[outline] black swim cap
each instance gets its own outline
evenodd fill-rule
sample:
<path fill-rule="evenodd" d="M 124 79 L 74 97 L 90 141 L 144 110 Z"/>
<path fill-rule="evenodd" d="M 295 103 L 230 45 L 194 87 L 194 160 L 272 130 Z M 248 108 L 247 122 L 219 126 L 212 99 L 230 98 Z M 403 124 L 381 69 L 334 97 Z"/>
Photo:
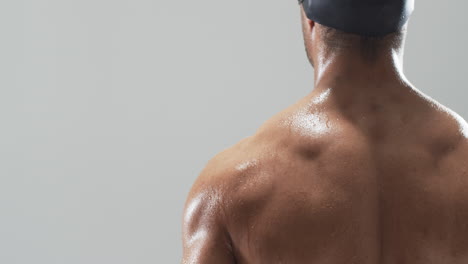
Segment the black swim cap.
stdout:
<path fill-rule="evenodd" d="M 308 18 L 320 24 L 346 32 L 351 33 L 368 36 L 382 36 L 400 30 L 407 22 L 414 9 L 414 0 L 298 0 L 300 5 L 302 3 L 305 12 Z"/>

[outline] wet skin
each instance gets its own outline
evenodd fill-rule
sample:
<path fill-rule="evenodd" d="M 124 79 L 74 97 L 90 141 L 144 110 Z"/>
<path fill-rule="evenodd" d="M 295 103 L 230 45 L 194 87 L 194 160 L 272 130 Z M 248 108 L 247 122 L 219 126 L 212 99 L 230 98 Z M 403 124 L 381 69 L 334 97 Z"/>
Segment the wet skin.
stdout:
<path fill-rule="evenodd" d="M 460 116 L 422 93 L 407 81 L 402 72 L 402 48 L 397 46 L 381 48 L 377 59 L 371 63 L 362 60 L 357 49 L 331 53 L 324 44 L 323 37 L 314 22 L 306 19 L 301 9 L 302 24 L 307 55 L 314 67 L 315 82 L 313 92 L 265 122 L 256 133 L 220 153 L 210 160 L 193 185 L 186 201 L 183 220 L 183 264 L 464 264 L 468 263 L 468 125 Z"/>
<path fill-rule="evenodd" d="M 468 126 L 458 115 L 411 88 L 367 103 L 357 101 L 346 106 L 337 107 L 333 89 L 315 89 L 311 94 L 269 120 L 252 136 L 225 150 L 209 161 L 190 191 L 184 213 L 184 263 L 209 264 L 259 264 L 284 263 L 299 264 L 306 263 L 329 264 L 348 263 L 371 264 L 468 263 Z"/>

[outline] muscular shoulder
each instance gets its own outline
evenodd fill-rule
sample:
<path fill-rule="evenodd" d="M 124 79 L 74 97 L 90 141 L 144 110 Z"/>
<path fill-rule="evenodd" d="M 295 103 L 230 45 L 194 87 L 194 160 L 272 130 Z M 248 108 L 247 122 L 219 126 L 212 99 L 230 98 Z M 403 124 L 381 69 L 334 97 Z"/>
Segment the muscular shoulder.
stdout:
<path fill-rule="evenodd" d="M 232 243 L 228 228 L 227 202 L 230 198 L 230 191 L 235 188 L 236 170 L 235 164 L 238 163 L 239 155 L 239 149 L 246 142 L 244 140 L 234 146 L 221 152 L 209 161 L 194 182 L 186 200 L 183 216 L 183 257 L 184 263 L 233 263 Z"/>
<path fill-rule="evenodd" d="M 421 118 L 418 125 L 420 137 L 420 139 L 426 142 L 432 152 L 446 154 L 454 150 L 467 149 L 468 141 L 468 124 L 459 114 L 447 107 L 435 101 L 431 101 L 432 105 L 425 118 Z"/>
<path fill-rule="evenodd" d="M 446 140 L 446 148 L 444 149 L 447 154 L 453 154 L 451 155 L 447 155 L 453 157 L 457 160 L 464 163 L 465 166 L 468 166 L 468 124 L 462 116 L 450 109 L 446 107 L 441 107 L 441 115 L 443 115 L 440 128 L 443 131 L 438 131 L 444 136 L 440 137 Z"/>
<path fill-rule="evenodd" d="M 252 141 L 252 136 L 242 140 L 236 144 L 222 151 L 209 160 L 194 182 L 187 198 L 185 208 L 185 223 L 196 222 L 191 219 L 195 216 L 210 215 L 215 218 L 220 222 L 227 223 L 228 214 L 232 210 L 233 204 L 242 203 L 242 198 L 246 194 L 247 186 L 253 185 L 259 173 L 262 162 L 262 155 L 257 146 Z"/>
<path fill-rule="evenodd" d="M 186 200 L 183 219 L 184 260 L 190 261 L 186 263 L 233 263 L 234 255 L 229 224 L 232 214 L 232 205 L 241 202 L 236 191 L 242 188 L 246 171 L 251 170 L 256 162 L 249 157 L 254 155 L 247 148 L 249 139 L 245 139 L 218 154 L 209 161 L 194 182 Z"/>
<path fill-rule="evenodd" d="M 192 188 L 195 191 L 205 189 L 209 189 L 216 190 L 216 192 L 228 192 L 238 181 L 238 177 L 246 171 L 254 168 L 260 155 L 252 141 L 252 137 L 248 137 L 243 139 L 234 145 L 220 152 L 209 160 L 197 178 Z"/>
<path fill-rule="evenodd" d="M 330 160 L 341 164 L 343 160 L 358 159 L 360 152 L 366 153 L 366 145 L 360 134 L 333 115 L 324 112 L 308 111 L 307 104 L 301 102 L 271 117 L 259 128 L 255 134 L 242 140 L 231 147 L 219 153 L 208 162 L 194 183 L 188 199 L 188 204 L 197 197 L 202 197 L 213 208 L 213 203 L 225 212 L 249 211 L 244 206 L 261 203 L 284 185 L 284 179 L 297 175 L 312 173 L 316 170 L 317 161 L 321 160 L 322 167 L 329 163 L 323 161 Z"/>

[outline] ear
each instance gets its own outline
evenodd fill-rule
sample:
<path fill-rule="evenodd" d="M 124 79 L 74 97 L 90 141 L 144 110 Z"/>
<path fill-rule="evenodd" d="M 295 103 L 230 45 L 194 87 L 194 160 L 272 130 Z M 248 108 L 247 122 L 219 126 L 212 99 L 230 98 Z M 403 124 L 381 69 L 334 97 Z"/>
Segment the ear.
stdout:
<path fill-rule="evenodd" d="M 300 5 L 301 14 L 303 22 L 305 23 L 308 28 L 309 31 L 313 31 L 312 30 L 315 25 L 315 23 L 314 21 L 309 19 L 306 14 L 302 5 Z"/>
<path fill-rule="evenodd" d="M 314 21 L 307 18 L 306 19 L 306 20 L 312 30 L 315 24 L 315 22 Z"/>

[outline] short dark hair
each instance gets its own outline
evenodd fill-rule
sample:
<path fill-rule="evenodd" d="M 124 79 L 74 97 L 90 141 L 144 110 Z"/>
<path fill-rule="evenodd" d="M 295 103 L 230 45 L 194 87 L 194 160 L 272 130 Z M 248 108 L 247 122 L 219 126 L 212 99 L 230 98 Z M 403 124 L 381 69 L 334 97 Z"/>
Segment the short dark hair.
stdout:
<path fill-rule="evenodd" d="M 352 49 L 358 51 L 362 57 L 364 59 L 369 62 L 375 61 L 381 51 L 385 49 L 399 47 L 403 42 L 405 30 L 404 28 L 398 31 L 382 36 L 371 36 L 359 35 L 352 33 L 348 33 L 337 29 L 322 25 L 319 26 L 323 37 L 324 42 L 331 51 L 337 51 L 347 49 Z"/>

